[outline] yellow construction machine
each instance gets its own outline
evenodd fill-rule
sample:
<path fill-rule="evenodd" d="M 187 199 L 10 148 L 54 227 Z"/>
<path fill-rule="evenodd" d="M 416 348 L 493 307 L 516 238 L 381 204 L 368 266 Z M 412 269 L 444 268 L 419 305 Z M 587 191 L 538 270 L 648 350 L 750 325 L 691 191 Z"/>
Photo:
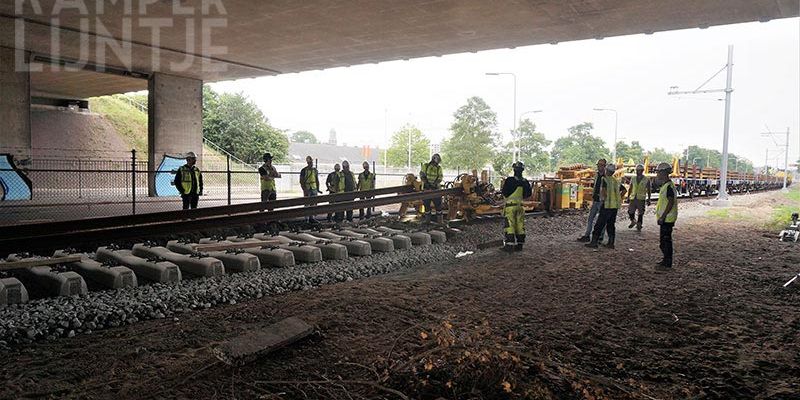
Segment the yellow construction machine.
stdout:
<path fill-rule="evenodd" d="M 504 203 L 504 199 L 500 191 L 496 189 L 490 181 L 488 171 L 483 170 L 478 177 L 477 170 L 473 170 L 471 174 L 464 173 L 456 177 L 453 181 L 446 184 L 446 187 L 461 187 L 464 194 L 457 196 L 451 196 L 447 198 L 445 203 L 447 206 L 449 219 L 460 219 L 469 220 L 477 216 L 490 215 L 498 215 L 502 213 Z M 527 199 L 522 203 L 526 211 L 532 211 L 538 206 L 538 202 Z"/>

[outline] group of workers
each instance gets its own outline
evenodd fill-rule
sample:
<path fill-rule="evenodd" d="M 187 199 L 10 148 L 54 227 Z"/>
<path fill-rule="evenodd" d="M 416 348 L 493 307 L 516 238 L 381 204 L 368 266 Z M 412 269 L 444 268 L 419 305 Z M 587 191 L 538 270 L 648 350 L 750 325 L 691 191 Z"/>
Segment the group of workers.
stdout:
<path fill-rule="evenodd" d="M 604 158 L 597 161 L 597 175 L 593 186 L 592 201 L 585 233 L 577 241 L 586 242 L 586 247 L 596 248 L 600 246 L 606 232 L 607 240 L 603 247 L 615 249 L 617 214 L 623 203 L 622 198 L 627 194 L 628 205 L 629 229 L 635 228 L 641 232 L 646 205 L 650 205 L 653 188 L 658 188 L 659 193 L 656 209 L 657 222 L 660 227 L 660 246 L 664 258 L 657 264 L 657 268 L 668 269 L 672 267 L 673 259 L 672 232 L 678 213 L 675 186 L 669 176 L 673 168 L 667 163 L 660 163 L 656 169 L 657 174 L 653 182 L 644 175 L 644 165 L 636 165 L 636 175 L 632 177 L 628 191 L 615 175 L 616 169 L 615 164 L 608 164 Z M 505 201 L 503 212 L 505 219 L 504 228 L 503 251 L 521 251 L 525 240 L 523 199 L 528 198 L 533 194 L 530 182 L 523 177 L 524 165 L 520 160 L 512 164 L 514 175 L 505 179 L 501 191 Z M 348 160 L 334 166 L 334 171 L 327 175 L 326 182 L 327 191 L 332 194 L 337 193 L 371 190 L 375 188 L 375 173 L 371 171 L 368 161 L 362 162 L 363 171 L 356 176 L 351 170 Z M 196 165 L 196 155 L 190 151 L 186 157 L 186 163 L 177 170 L 174 183 L 182 197 L 184 209 L 195 208 L 203 189 L 202 175 Z M 266 152 L 263 156 L 264 164 L 258 168 L 262 202 L 271 202 L 277 199 L 275 179 L 281 178 L 281 174 L 272 164 L 273 156 Z M 440 189 L 443 177 L 440 154 L 434 154 L 429 162 L 422 164 L 420 174 L 422 190 Z M 313 197 L 321 194 L 318 173 L 311 156 L 306 156 L 307 165 L 298 174 L 304 197 Z M 425 211 L 424 222 L 442 222 L 442 197 L 424 200 Z M 327 214 L 327 221 L 353 221 L 353 209 Z M 372 209 L 359 209 L 359 219 L 372 217 Z M 317 222 L 310 215 L 308 222 Z"/>
<path fill-rule="evenodd" d="M 597 165 L 597 173 L 593 188 L 592 199 L 592 206 L 590 210 L 585 234 L 577 239 L 580 242 L 586 242 L 587 247 L 598 248 L 603 241 L 604 231 L 608 238 L 603 247 L 614 249 L 616 236 L 615 226 L 618 212 L 622 204 L 622 197 L 626 195 L 629 201 L 628 214 L 630 222 L 627 228 L 641 230 L 646 206 L 651 205 L 651 194 L 656 187 L 659 193 L 656 208 L 657 223 L 660 227 L 660 248 L 664 258 L 656 265 L 656 269 L 671 269 L 673 264 L 673 250 L 672 233 L 678 214 L 676 187 L 670 177 L 673 168 L 667 163 L 660 163 L 656 168 L 656 177 L 652 180 L 644 175 L 644 166 L 640 164 L 635 167 L 636 175 L 631 178 L 630 191 L 615 177 L 616 167 L 612 164 L 607 164 L 606 159 L 599 159 Z"/>
<path fill-rule="evenodd" d="M 334 164 L 334 171 L 328 174 L 325 182 L 328 193 L 333 194 L 337 193 L 374 190 L 376 186 L 376 177 L 374 172 L 370 171 L 370 165 L 366 161 L 362 163 L 363 171 L 356 176 L 350 169 L 350 163 L 345 160 L 340 164 Z M 196 166 L 196 154 L 189 151 L 185 157 L 187 163 L 178 169 L 173 182 L 183 200 L 183 209 L 197 208 L 199 196 L 203 193 L 202 174 Z M 263 164 L 259 167 L 261 202 L 271 202 L 277 199 L 276 180 L 282 177 L 273 164 L 273 156 L 266 152 L 263 156 Z M 440 189 L 443 177 L 440 154 L 434 154 L 429 162 L 422 164 L 420 175 L 423 190 Z M 307 166 L 301 169 L 299 176 L 300 184 L 304 197 L 314 197 L 321 193 L 318 171 L 311 156 L 306 156 Z M 442 223 L 442 198 L 424 200 L 427 212 L 424 217 L 426 221 L 435 220 Z M 353 221 L 353 210 L 327 214 L 327 221 Z M 372 217 L 373 208 L 359 209 L 359 219 Z M 310 216 L 308 222 L 316 222 L 315 218 Z M 363 200 L 373 197 L 364 195 Z"/>

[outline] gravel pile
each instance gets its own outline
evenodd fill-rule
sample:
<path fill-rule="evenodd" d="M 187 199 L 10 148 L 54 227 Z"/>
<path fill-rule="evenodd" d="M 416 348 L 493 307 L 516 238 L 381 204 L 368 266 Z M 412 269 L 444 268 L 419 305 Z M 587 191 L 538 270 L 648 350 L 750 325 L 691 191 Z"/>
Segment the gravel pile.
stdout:
<path fill-rule="evenodd" d="M 39 341 L 90 333 L 97 330 L 131 324 L 142 320 L 172 318 L 177 314 L 195 309 L 203 309 L 291 291 L 306 290 L 322 285 L 353 280 L 439 262 L 451 258 L 460 251 L 475 250 L 476 244 L 501 238 L 502 220 L 498 218 L 462 227 L 462 232 L 445 244 L 419 247 L 391 253 L 377 253 L 366 257 L 299 265 L 279 269 L 265 268 L 256 272 L 233 274 L 212 278 L 188 279 L 176 284 L 151 284 L 133 288 L 92 292 L 84 296 L 49 298 L 34 300 L 27 304 L 13 305 L 0 309 L 0 349 Z M 585 216 L 579 214 L 553 218 L 528 218 L 526 225 L 530 235 L 549 236 L 571 234 L 579 228 Z M 496 235 L 486 233 L 496 231 Z"/>

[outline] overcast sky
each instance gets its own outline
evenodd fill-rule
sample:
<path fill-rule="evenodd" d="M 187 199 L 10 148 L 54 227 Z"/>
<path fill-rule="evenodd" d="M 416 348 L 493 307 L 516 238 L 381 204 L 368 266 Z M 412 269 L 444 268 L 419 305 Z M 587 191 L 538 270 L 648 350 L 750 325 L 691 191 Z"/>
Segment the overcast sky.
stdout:
<path fill-rule="evenodd" d="M 508 136 L 513 124 L 513 79 L 509 76 L 486 76 L 485 72 L 511 72 L 517 75 L 517 117 L 530 110 L 544 110 L 529 116 L 550 141 L 567 134 L 567 127 L 586 121 L 595 123 L 595 130 L 610 146 L 614 132 L 614 113 L 593 111 L 593 107 L 614 108 L 619 112 L 618 136 L 626 141 L 639 140 L 646 148 L 661 147 L 674 152 L 692 144 L 721 150 L 724 115 L 724 94 L 668 96 L 669 86 L 679 86 L 681 90 L 692 90 L 725 66 L 728 44 L 734 44 L 733 87 L 730 150 L 763 165 L 767 146 L 773 166 L 778 149 L 770 139 L 759 136 L 768 127 L 774 131 L 792 130 L 790 156 L 797 160 L 800 128 L 800 21 L 796 18 L 763 22 L 639 35 L 505 49 L 315 71 L 212 84 L 217 91 L 242 92 L 255 101 L 276 128 L 309 131 L 325 142 L 331 129 L 336 129 L 340 145 L 385 145 L 388 136 L 406 123 L 414 124 L 436 143 L 447 136 L 453 113 L 470 96 L 482 96 L 498 115 L 498 129 Z M 724 71 L 703 88 L 708 90 L 725 88 Z"/>

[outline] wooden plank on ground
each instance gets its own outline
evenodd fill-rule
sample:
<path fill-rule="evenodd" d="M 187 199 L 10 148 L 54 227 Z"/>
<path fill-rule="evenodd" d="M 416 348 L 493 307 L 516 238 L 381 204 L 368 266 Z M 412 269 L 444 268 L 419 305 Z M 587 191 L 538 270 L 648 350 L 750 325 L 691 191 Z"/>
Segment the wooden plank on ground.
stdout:
<path fill-rule="evenodd" d="M 220 360 L 229 365 L 242 365 L 252 361 L 277 349 L 287 346 L 312 334 L 314 328 L 304 321 L 296 317 L 289 317 L 274 324 L 258 329 L 228 340 L 212 350 L 213 354 Z"/>
<path fill-rule="evenodd" d="M 196 251 L 201 251 L 205 252 L 210 251 L 219 251 L 231 249 L 248 248 L 276 245 L 281 244 L 281 242 L 277 240 L 264 240 L 262 241 L 249 241 L 229 243 L 217 243 L 197 244 L 193 246 Z"/>
<path fill-rule="evenodd" d="M 45 266 L 77 262 L 81 260 L 81 255 L 70 255 L 68 256 L 37 259 L 28 259 L 20 261 L 0 262 L 0 271 L 20 269 L 25 269 L 40 266 Z"/>
<path fill-rule="evenodd" d="M 501 239 L 497 240 L 478 244 L 477 247 L 479 250 L 483 250 L 491 248 L 497 248 L 503 245 L 504 241 Z"/>

